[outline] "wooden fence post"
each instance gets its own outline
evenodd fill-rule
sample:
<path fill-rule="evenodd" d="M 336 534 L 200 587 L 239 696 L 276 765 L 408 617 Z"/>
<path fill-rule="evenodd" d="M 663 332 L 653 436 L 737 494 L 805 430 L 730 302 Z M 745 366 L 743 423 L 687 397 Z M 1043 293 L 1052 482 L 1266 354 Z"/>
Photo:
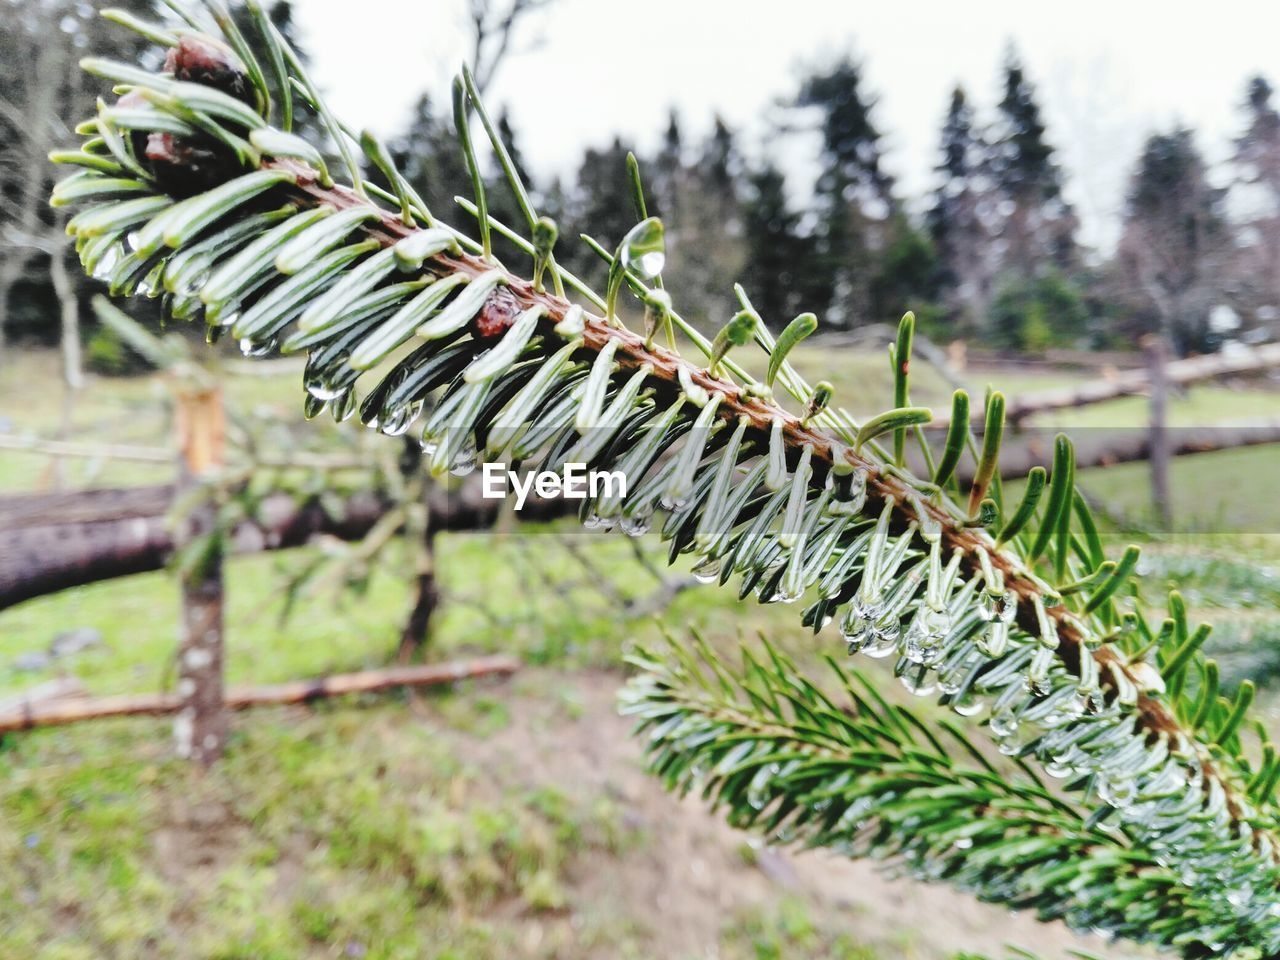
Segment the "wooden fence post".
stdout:
<path fill-rule="evenodd" d="M 181 581 L 181 621 L 178 655 L 178 694 L 180 705 L 174 724 L 175 749 L 178 755 L 207 766 L 217 760 L 224 750 L 229 723 L 224 700 L 223 655 L 223 549 L 217 531 L 217 503 L 211 498 L 203 498 L 182 513 L 174 540 L 179 549 L 203 539 L 198 561 L 184 565 Z M 190 387 L 177 390 L 177 443 L 180 454 L 178 496 L 193 494 L 223 462 L 225 423 L 221 391 L 216 387 Z"/>
<path fill-rule="evenodd" d="M 1166 367 L 1167 361 L 1167 343 L 1160 334 L 1152 334 L 1143 339 L 1143 349 L 1148 369 L 1149 389 L 1149 464 L 1153 512 L 1160 529 L 1169 529 L 1172 522 L 1169 475 L 1170 449 L 1167 428 L 1167 414 L 1169 386 Z"/>

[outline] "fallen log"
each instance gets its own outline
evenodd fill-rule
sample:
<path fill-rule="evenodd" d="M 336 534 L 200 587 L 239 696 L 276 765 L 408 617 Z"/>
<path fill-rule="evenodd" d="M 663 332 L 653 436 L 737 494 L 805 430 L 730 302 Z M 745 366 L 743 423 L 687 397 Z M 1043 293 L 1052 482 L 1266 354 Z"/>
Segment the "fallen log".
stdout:
<path fill-rule="evenodd" d="M 277 685 L 232 687 L 226 691 L 225 702 L 228 709 L 241 710 L 256 706 L 297 704 L 346 694 L 379 692 L 398 687 L 425 687 L 490 676 L 508 676 L 520 668 L 520 662 L 512 657 L 499 655 L 449 663 L 388 668 L 291 682 Z M 163 693 L 90 698 L 29 699 L 0 713 L 0 734 L 46 726 L 65 725 L 86 720 L 130 716 L 153 716 L 173 714 L 181 708 L 182 699 L 176 694 Z"/>
<path fill-rule="evenodd" d="M 146 487 L 0 497 L 0 610 L 33 598 L 75 586 L 163 568 L 175 547 L 167 519 L 175 490 L 170 484 Z M 230 553 L 243 554 L 298 547 L 320 534 L 350 541 L 362 538 L 390 506 L 385 499 L 368 492 L 347 496 L 339 510 L 331 512 L 313 498 L 301 502 L 286 494 L 269 495 L 261 502 L 256 518 L 238 524 L 230 537 Z M 429 505 L 433 527 L 445 530 L 480 530 L 493 524 L 504 501 L 482 497 L 478 478 L 455 489 L 432 487 Z M 530 498 L 517 516 L 520 520 L 540 520 L 562 515 L 575 506 L 572 501 Z"/>
<path fill-rule="evenodd" d="M 1280 420 L 1262 420 L 1229 425 L 1167 428 L 1169 455 L 1178 457 L 1260 445 L 1280 443 Z M 1097 468 L 1149 459 L 1152 436 L 1147 428 L 1119 429 L 1076 430 L 1073 434 L 1077 469 Z M 1000 451 L 1000 471 L 1006 479 L 1025 477 L 1035 465 L 1049 467 L 1053 457 L 1054 431 L 1040 430 L 1006 439 Z M 957 473 L 963 484 L 972 480 L 972 463 Z"/>
<path fill-rule="evenodd" d="M 162 568 L 175 547 L 167 515 L 175 493 L 171 485 L 138 488 L 0 497 L 0 610 L 31 598 L 69 587 Z M 338 516 L 331 515 L 315 499 L 300 503 L 286 494 L 265 497 L 256 520 L 239 523 L 231 536 L 231 551 L 245 553 L 299 546 L 320 532 L 349 540 L 359 538 L 387 508 L 379 497 L 363 493 L 346 499 Z"/>
<path fill-rule="evenodd" d="M 1116 372 L 1111 376 L 1072 386 L 1026 394 L 1018 398 L 1009 398 L 1006 408 L 1007 423 L 1018 425 L 1032 415 L 1104 402 L 1122 397 L 1146 393 L 1150 386 L 1149 372 L 1144 368 Z M 1209 379 L 1252 373 L 1280 366 L 1280 344 L 1268 344 L 1257 348 L 1224 354 L 1219 353 L 1172 361 L 1165 365 L 1167 385 L 1182 386 Z M 948 411 L 936 410 L 937 415 L 929 425 L 929 429 L 945 429 L 950 420 Z M 976 424 L 981 424 L 984 416 L 981 404 L 975 404 L 973 417 Z"/>
<path fill-rule="evenodd" d="M 24 712 L 34 708 L 37 704 L 87 697 L 88 692 L 82 681 L 73 677 L 60 677 L 37 685 L 14 695 L 0 698 L 0 716 Z"/>

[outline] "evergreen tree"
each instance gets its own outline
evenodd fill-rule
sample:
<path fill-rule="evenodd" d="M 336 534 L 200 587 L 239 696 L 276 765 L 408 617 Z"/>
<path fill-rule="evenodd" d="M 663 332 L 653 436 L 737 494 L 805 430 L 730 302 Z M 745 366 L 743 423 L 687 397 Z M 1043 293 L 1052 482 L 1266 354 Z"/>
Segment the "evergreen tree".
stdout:
<path fill-rule="evenodd" d="M 936 311 L 934 304 L 939 292 L 939 262 L 936 250 L 926 231 L 917 228 L 903 212 L 898 211 L 887 225 L 883 249 L 879 251 L 876 260 L 876 272 L 872 279 L 870 293 L 874 317 L 888 317 L 911 309 L 924 318 L 931 318 Z"/>
<path fill-rule="evenodd" d="M 504 172 L 497 158 L 493 156 L 486 179 L 489 214 L 499 221 L 511 227 L 523 229 L 526 225 L 524 215 L 508 183 Z M 530 174 L 508 113 L 505 109 L 497 117 L 496 126 L 516 173 L 531 196 L 541 200 L 537 184 Z M 506 262 L 518 258 L 517 249 L 507 241 L 495 238 L 495 249 L 499 258 Z"/>
<path fill-rule="evenodd" d="M 814 241 L 801 230 L 801 214 L 792 208 L 787 198 L 784 175 L 770 162 L 750 175 L 748 198 L 743 208 L 744 238 L 746 246 L 746 259 L 743 272 L 753 302 L 769 326 L 779 329 L 809 303 L 816 279 L 810 272 Z"/>
<path fill-rule="evenodd" d="M 1243 222 L 1239 233 L 1241 246 L 1232 268 L 1234 303 L 1247 322 L 1254 324 L 1280 319 L 1280 113 L 1272 102 L 1273 88 L 1263 76 L 1254 76 L 1248 83 L 1244 106 L 1246 117 L 1245 131 L 1236 139 L 1233 161 L 1238 173 L 1238 191 L 1247 194 L 1242 198 Z"/>
<path fill-rule="evenodd" d="M 990 168 L 996 187 L 1009 212 L 1000 225 L 1003 269 L 1020 277 L 1029 277 L 1053 267 L 1070 271 L 1078 262 L 1075 242 L 1076 216 L 1063 197 L 1061 173 L 1048 140 L 1034 88 L 1015 52 L 1009 51 L 1003 69 L 1003 95 L 998 107 L 997 136 L 990 148 Z"/>
<path fill-rule="evenodd" d="M 99 87 L 74 67 L 76 60 L 90 50 L 131 62 L 151 46 L 147 41 L 100 18 L 93 6 L 68 0 L 15 0 L 5 5 L 0 36 L 0 230 L 4 251 L 0 259 L 0 360 L 9 335 L 55 342 L 59 334 L 58 315 L 64 313 L 63 336 L 78 334 L 78 301 L 84 301 L 91 283 L 55 260 L 66 243 L 56 212 L 46 202 L 56 174 L 47 157 L 65 135 L 62 117 L 82 115 L 92 109 Z M 117 5 L 131 14 L 147 16 L 151 5 L 143 0 L 128 0 Z"/>
<path fill-rule="evenodd" d="M 796 105 L 815 109 L 820 113 L 821 156 L 822 170 L 815 186 L 820 218 L 818 255 L 822 273 L 830 279 L 823 297 L 830 324 L 849 327 L 874 315 L 872 284 L 876 271 L 875 254 L 883 245 L 886 225 L 897 208 L 892 179 L 881 167 L 880 132 L 870 115 L 874 103 L 862 90 L 862 67 L 848 56 L 826 71 L 813 73 L 802 84 Z"/>
<path fill-rule="evenodd" d="M 578 168 L 575 183 L 567 198 L 561 232 L 562 237 L 575 237 L 581 232 L 587 232 L 610 251 L 637 221 L 631 204 L 618 204 L 616 197 L 632 195 L 626 168 L 626 156 L 633 148 L 617 136 L 604 149 L 586 148 Z M 566 244 L 565 266 L 596 283 L 602 283 L 607 269 L 601 260 L 580 244 Z"/>
<path fill-rule="evenodd" d="M 452 197 L 470 192 L 470 177 L 464 162 L 450 146 L 455 140 L 453 120 L 448 111 L 439 111 L 429 96 L 423 93 L 413 106 L 410 120 L 403 133 L 389 144 L 389 152 L 408 181 L 421 195 L 433 211 L 452 211 L 455 205 Z"/>
<path fill-rule="evenodd" d="M 722 321 L 733 283 L 740 276 L 746 251 L 743 233 L 743 161 L 733 132 L 722 118 L 717 115 L 710 133 L 689 169 L 684 174 L 685 189 L 678 193 L 678 206 L 673 210 L 672 229 L 676 241 L 671 250 L 670 268 L 671 286 L 681 291 L 691 319 L 701 324 Z"/>
<path fill-rule="evenodd" d="M 1147 140 L 1131 182 L 1119 255 L 1121 268 L 1134 279 L 1129 291 L 1131 300 L 1145 315 L 1147 327 L 1166 334 L 1179 352 L 1210 349 L 1213 345 L 1208 320 L 1210 310 L 1222 299 L 1221 270 L 1229 258 L 1231 243 L 1225 208 L 1225 191 L 1210 185 L 1205 164 L 1190 129 L 1182 126 L 1168 133 L 1153 135 Z"/>
<path fill-rule="evenodd" d="M 717 199 L 730 211 L 737 203 L 737 180 L 742 164 L 733 133 L 720 115 L 715 114 L 712 131 L 697 168 L 703 184 L 713 192 Z"/>
<path fill-rule="evenodd" d="M 935 170 L 939 179 L 932 203 L 926 214 L 926 225 L 939 261 L 937 281 L 944 301 L 951 331 L 973 333 L 979 329 L 991 298 L 993 277 L 993 253 L 988 222 L 992 206 L 985 160 L 985 144 L 974 126 L 974 114 L 963 88 L 957 86 L 952 93 L 940 137 L 941 160 Z"/>
<path fill-rule="evenodd" d="M 511 123 L 508 111 L 504 109 L 499 113 L 496 124 L 499 135 L 507 147 L 507 151 L 514 167 L 521 180 L 532 193 L 536 192 L 533 188 L 534 181 L 530 174 L 514 130 Z"/>
<path fill-rule="evenodd" d="M 654 161 L 650 192 L 652 196 L 650 212 L 674 223 L 679 217 L 680 195 L 687 185 L 685 174 L 683 136 L 677 112 L 674 108 L 670 112 L 667 126 L 663 134 L 662 143 Z"/>

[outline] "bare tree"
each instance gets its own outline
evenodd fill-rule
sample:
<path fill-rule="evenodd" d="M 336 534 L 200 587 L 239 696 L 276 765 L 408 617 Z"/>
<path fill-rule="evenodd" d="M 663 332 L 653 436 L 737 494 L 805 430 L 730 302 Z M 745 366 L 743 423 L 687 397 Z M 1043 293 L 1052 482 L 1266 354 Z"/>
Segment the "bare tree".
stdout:
<path fill-rule="evenodd" d="M 1239 251 L 1232 271 L 1234 302 L 1252 323 L 1274 323 L 1280 319 L 1280 112 L 1272 102 L 1273 88 L 1265 78 L 1258 76 L 1249 81 L 1245 103 L 1247 126 L 1237 141 L 1233 160 L 1238 175 L 1232 186 L 1233 198 L 1240 200 Z"/>
<path fill-rule="evenodd" d="M 0 356 L 11 330 L 14 289 L 27 277 L 50 290 L 59 305 L 59 324 L 64 353 L 64 375 L 69 387 L 78 387 L 80 379 L 79 316 L 84 280 L 66 269 L 67 242 L 61 221 L 48 207 L 49 192 L 57 174 L 47 157 L 50 151 L 70 143 L 75 136 L 62 118 L 84 115 L 91 107 L 100 87 L 77 66 L 83 51 L 93 47 L 134 59 L 145 42 L 101 18 L 95 6 L 66 0 L 14 0 L 5 8 L 5 29 L 0 32 L 0 240 L 5 254 L 0 258 Z M 144 9 L 149 5 L 128 0 L 122 6 Z"/>
<path fill-rule="evenodd" d="M 492 81 L 509 52 L 521 21 L 534 11 L 548 7 L 554 0 L 511 0 L 505 4 L 490 0 L 469 0 L 468 18 L 472 36 L 471 68 L 478 88 L 482 94 Z"/>
<path fill-rule="evenodd" d="M 1205 164 L 1194 143 L 1193 132 L 1184 127 L 1148 138 L 1132 181 L 1124 227 L 1118 253 L 1120 264 L 1137 285 L 1128 292 L 1132 302 L 1154 318 L 1148 325 L 1170 339 L 1180 353 L 1207 348 L 1210 311 L 1222 295 L 1221 272 L 1230 255 L 1231 239 L 1225 214 L 1224 191 L 1209 184 Z"/>

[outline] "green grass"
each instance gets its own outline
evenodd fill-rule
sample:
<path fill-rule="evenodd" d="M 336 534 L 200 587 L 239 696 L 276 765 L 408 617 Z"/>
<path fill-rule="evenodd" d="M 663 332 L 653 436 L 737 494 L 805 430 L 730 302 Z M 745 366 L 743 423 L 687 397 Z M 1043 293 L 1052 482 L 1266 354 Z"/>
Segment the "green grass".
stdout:
<path fill-rule="evenodd" d="M 799 955 L 820 956 L 834 960 L 878 960 L 883 955 L 875 949 L 857 943 L 845 933 L 826 929 L 814 919 L 803 901 L 789 897 L 783 899 L 775 910 L 764 913 L 756 912 L 739 917 L 727 929 L 724 960 L 786 960 Z"/>
<path fill-rule="evenodd" d="M 1280 473 L 1280 446 L 1269 445 L 1178 457 L 1171 462 L 1170 485 L 1175 529 L 1202 535 L 1232 534 L 1260 544 L 1280 537 L 1280 503 L 1275 496 L 1275 479 Z M 1143 461 L 1081 471 L 1077 479 L 1081 488 L 1108 510 L 1143 526 L 1152 522 L 1148 465 Z"/>
<path fill-rule="evenodd" d="M 101 445 L 117 444 L 168 448 L 173 446 L 170 390 L 159 377 L 103 377 L 90 375 L 74 400 L 69 428 L 63 433 L 64 405 L 57 355 L 52 351 L 26 351 L 17 362 L 0 363 L 0 422 L 6 432 L 43 439 L 60 438 Z M 224 382 L 229 419 L 234 420 L 252 415 L 266 417 L 285 426 L 302 424 L 301 389 L 296 375 L 287 377 L 229 376 Z M 174 469 L 166 464 L 67 457 L 60 468 L 66 486 L 110 486 L 172 482 Z M 53 481 L 52 461 L 43 454 L 6 450 L 0 452 L 0 490 L 9 492 L 45 488 Z"/>
<path fill-rule="evenodd" d="M 617 668 L 626 641 L 656 637 L 662 625 L 651 617 L 625 622 L 626 633 L 619 635 L 618 597 L 644 601 L 659 584 L 635 559 L 630 544 L 622 537 L 589 533 L 564 525 L 523 527 L 515 534 L 470 534 L 441 536 L 436 560 L 445 601 L 433 624 L 431 649 L 437 656 L 508 652 L 540 665 Z M 314 548 L 233 558 L 226 566 L 226 670 L 229 683 L 264 683 L 375 666 L 393 656 L 410 599 L 406 581 L 393 571 L 408 562 L 394 544 L 362 595 L 340 594 L 338 600 L 303 594 L 286 620 L 284 593 L 287 584 L 318 555 Z M 156 689 L 172 682 L 171 659 L 177 636 L 178 590 L 172 573 L 158 572 L 103 582 L 33 600 L 0 615 L 0 695 L 45 680 L 61 669 L 81 678 L 92 693 L 104 695 Z M 701 630 L 714 640 L 731 641 L 744 631 L 794 628 L 794 607 L 739 604 L 732 590 L 692 590 L 678 597 L 663 617 L 666 623 Z M 17 674 L 7 668 L 20 653 L 45 647 L 57 632 L 79 625 L 100 628 L 104 643 L 52 664 L 48 670 Z M 579 540 L 592 567 L 588 569 L 564 545 L 563 536 Z"/>
<path fill-rule="evenodd" d="M 519 537 L 444 536 L 438 558 L 447 602 L 431 647 L 433 658 L 500 649 L 539 665 L 505 684 L 468 685 L 415 703 L 399 695 L 324 703 L 313 709 L 267 709 L 237 716 L 227 758 L 205 777 L 171 757 L 166 720 L 103 721 L 0 739 L 0 956 L 52 958 L 313 958 L 348 955 L 387 958 L 647 956 L 653 920 L 630 908 L 604 909 L 574 884 L 585 859 L 613 871 L 643 842 L 644 823 L 625 823 L 611 793 L 581 789 L 549 769 L 544 776 L 512 775 L 473 756 L 474 745 L 500 734 L 553 738 L 574 727 L 589 741 L 600 712 L 574 677 L 578 671 L 604 669 L 615 687 L 625 643 L 657 635 L 657 621 L 620 622 L 615 610 L 591 598 L 583 578 L 609 569 L 616 592 L 643 597 L 654 585 L 620 537 L 586 536 L 587 571 L 564 548 L 557 529 L 539 529 Z M 381 664 L 392 654 L 407 597 L 401 580 L 377 574 L 364 598 L 339 605 L 305 601 L 282 628 L 279 583 L 308 558 L 305 551 L 234 559 L 228 564 L 228 679 L 265 682 Z M 155 689 L 169 681 L 177 609 L 172 575 L 158 572 L 64 592 L 0 614 L 0 664 L 71 623 L 100 626 L 105 643 L 56 666 L 81 676 L 95 694 Z M 847 933 L 800 924 L 796 907 L 785 907 L 759 929 L 725 925 L 725 956 L 870 957 Z M 700 625 L 716 643 L 731 644 L 753 624 L 811 650 L 814 643 L 782 627 L 793 624 L 794 608 L 745 606 L 738 618 L 730 591 L 706 590 L 679 598 L 663 619 L 676 630 Z M 0 693 L 49 677 L 49 672 L 6 677 L 0 670 Z M 540 591 L 522 580 L 535 563 L 548 579 Z M 535 950 L 527 946 L 531 928 L 548 928 Z M 515 731 L 513 712 L 539 712 Z"/>
<path fill-rule="evenodd" d="M 697 628 L 724 651 L 762 631 L 808 667 L 833 640 L 798 631 L 795 606 L 738 603 L 734 590 L 707 587 L 681 594 L 659 618 L 620 616 L 623 601 L 643 602 L 658 585 L 624 540 L 564 524 L 441 537 L 437 562 L 446 604 L 434 622 L 431 659 L 510 651 L 531 665 L 509 682 L 466 685 L 420 697 L 395 694 L 238 715 L 227 759 L 206 776 L 171 758 L 167 720 L 106 721 L 0 739 L 0 957 L 78 958 L 424 958 L 433 959 L 682 956 L 678 948 L 654 953 L 667 929 L 643 891 L 672 885 L 670 897 L 699 897 L 678 870 L 686 857 L 703 858 L 711 840 L 689 831 L 713 829 L 698 809 L 672 802 L 641 774 L 610 704 L 627 644 Z M 316 547 L 235 559 L 227 564 L 227 673 L 230 683 L 267 683 L 382 665 L 392 657 L 409 598 L 401 570 L 409 561 L 393 548 L 363 594 L 332 600 L 305 594 L 285 621 L 283 586 L 320 554 Z M 170 688 L 178 593 L 172 574 L 159 572 L 67 591 L 0 613 L 0 697 L 67 671 L 100 695 Z M 971 944 L 931 951 L 909 925 L 889 929 L 874 915 L 861 919 L 809 892 L 771 893 L 765 903 L 723 899 L 759 878 L 760 865 L 740 855 L 736 837 L 703 911 L 708 948 L 728 960 L 822 957 L 869 960 L 893 956 L 938 960 Z M 1274 565 L 1280 553 L 1259 513 L 1269 507 L 1280 447 L 1180 458 L 1172 471 L 1175 507 L 1186 534 L 1167 542 Z M 161 386 L 140 380 L 92 380 L 76 410 L 72 438 L 163 445 L 169 431 Z M 52 436 L 61 420 L 57 390 L 29 390 L 32 376 L 54 383 L 52 356 L 0 368 L 0 415 L 41 436 Z M 882 409 L 891 386 L 881 355 L 829 355 L 805 345 L 797 361 L 837 382 L 839 402 L 862 415 Z M 293 379 L 233 378 L 228 389 L 232 414 L 266 410 L 286 429 L 301 420 Z M 1173 404 L 1174 423 L 1258 416 L 1274 395 L 1198 387 Z M 1141 520 L 1146 506 L 1145 466 L 1138 464 L 1082 472 L 1081 485 L 1121 515 Z M 75 625 L 98 628 L 105 642 L 39 672 L 14 673 L 13 660 Z M 64 475 L 71 485 L 161 482 L 173 477 L 168 466 L 72 462 Z M 6 452 L 0 459 L 0 489 L 34 489 L 48 484 L 47 458 Z M 1143 400 L 1131 399 L 1061 415 L 1078 426 L 1143 421 Z M 951 391 L 926 365 L 917 364 L 916 402 L 943 404 Z M 1065 374 L 1051 371 L 990 379 L 1024 389 L 1061 384 Z M 897 701 L 909 698 L 891 679 L 884 690 Z M 1258 534 L 1224 534 L 1231 523 Z M 564 544 L 573 535 L 585 563 Z"/>
<path fill-rule="evenodd" d="M 69 733 L 23 737 L 6 754 L 7 780 L 0 800 L 0 937 L 6 957 L 282 958 L 330 956 L 357 948 L 379 958 L 498 957 L 513 949 L 513 930 L 487 920 L 488 911 L 504 908 L 536 915 L 564 907 L 564 873 L 572 858 L 587 850 L 614 852 L 622 840 L 613 810 L 585 808 L 571 793 L 552 787 L 496 793 L 429 724 L 407 724 L 405 707 L 390 701 L 355 711 L 346 706 L 303 712 L 266 711 L 238 728 L 229 756 L 207 776 L 169 758 L 158 721 L 88 725 Z"/>

